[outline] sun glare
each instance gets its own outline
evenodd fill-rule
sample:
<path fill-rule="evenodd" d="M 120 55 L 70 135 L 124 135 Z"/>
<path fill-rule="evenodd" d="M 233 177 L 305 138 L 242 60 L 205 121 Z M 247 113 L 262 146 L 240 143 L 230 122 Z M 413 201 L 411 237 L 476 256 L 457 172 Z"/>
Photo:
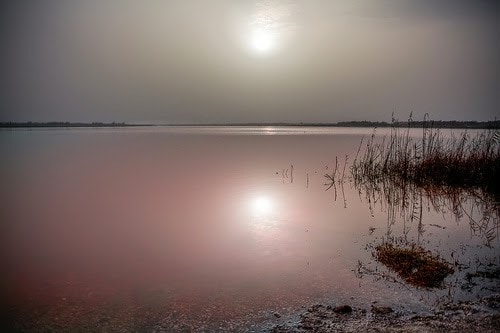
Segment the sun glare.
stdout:
<path fill-rule="evenodd" d="M 254 51 L 255 51 L 260 54 L 266 54 L 270 52 L 273 48 L 275 44 L 274 36 L 269 32 L 267 31 L 261 30 L 257 30 L 259 31 L 254 31 L 251 37 L 251 45 Z"/>

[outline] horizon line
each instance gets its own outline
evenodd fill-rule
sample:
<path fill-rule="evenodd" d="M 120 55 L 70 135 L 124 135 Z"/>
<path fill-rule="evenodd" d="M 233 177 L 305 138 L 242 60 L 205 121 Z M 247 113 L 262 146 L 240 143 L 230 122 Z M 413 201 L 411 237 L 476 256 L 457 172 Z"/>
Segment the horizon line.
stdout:
<path fill-rule="evenodd" d="M 24 128 L 37 127 L 41 128 L 60 127 L 136 127 L 145 126 L 150 127 L 159 126 L 172 127 L 177 126 L 181 127 L 224 126 L 263 126 L 286 126 L 339 127 L 389 127 L 393 126 L 402 127 L 420 127 L 428 124 L 431 126 L 463 128 L 500 128 L 500 120 L 493 120 L 482 121 L 472 120 L 421 120 L 401 121 L 397 120 L 390 122 L 384 121 L 354 120 L 334 122 L 242 122 L 210 123 L 164 123 L 156 122 L 144 123 L 130 122 L 132 123 L 114 121 L 110 122 L 84 122 L 54 121 L 40 122 L 28 121 L 20 122 L 6 121 L 0 122 L 0 128 Z"/>

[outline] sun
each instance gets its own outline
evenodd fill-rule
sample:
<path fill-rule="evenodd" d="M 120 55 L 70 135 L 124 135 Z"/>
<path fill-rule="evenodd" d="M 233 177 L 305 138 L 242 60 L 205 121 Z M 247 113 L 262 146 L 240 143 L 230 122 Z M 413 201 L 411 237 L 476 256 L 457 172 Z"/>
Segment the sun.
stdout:
<path fill-rule="evenodd" d="M 267 54 L 272 51 L 275 45 L 275 39 L 272 33 L 268 31 L 262 30 L 257 30 L 252 33 L 250 41 L 251 46 L 254 51 L 259 54 Z"/>

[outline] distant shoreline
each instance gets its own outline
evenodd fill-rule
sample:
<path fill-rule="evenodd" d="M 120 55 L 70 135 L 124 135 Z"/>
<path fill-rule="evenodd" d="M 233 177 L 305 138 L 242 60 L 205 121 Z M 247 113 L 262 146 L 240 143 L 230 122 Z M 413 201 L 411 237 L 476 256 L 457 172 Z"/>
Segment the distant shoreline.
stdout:
<path fill-rule="evenodd" d="M 154 123 L 139 124 L 120 122 L 103 123 L 99 122 L 92 122 L 88 123 L 82 122 L 0 122 L 0 128 L 97 128 L 144 127 L 199 127 L 216 126 L 237 127 L 250 126 L 261 127 L 278 126 L 301 127 L 366 127 L 370 128 L 377 127 L 409 127 L 420 128 L 424 127 L 441 128 L 468 129 L 500 129 L 500 120 L 488 121 L 437 121 L 429 120 L 427 121 L 412 121 L 411 123 L 398 121 L 392 123 L 386 122 L 360 121 L 353 121 L 330 123 L 223 123 L 201 124 L 152 124 Z"/>

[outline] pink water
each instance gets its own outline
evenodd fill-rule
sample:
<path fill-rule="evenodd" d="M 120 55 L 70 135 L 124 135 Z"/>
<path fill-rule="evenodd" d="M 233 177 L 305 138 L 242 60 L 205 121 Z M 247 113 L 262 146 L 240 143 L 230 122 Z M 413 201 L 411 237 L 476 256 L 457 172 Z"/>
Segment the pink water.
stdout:
<path fill-rule="evenodd" d="M 348 163 L 353 159 L 363 135 L 371 135 L 372 129 L 278 128 L 162 128 L 96 129 L 1 130 L 0 135 L 1 172 L 0 205 L 2 264 L 2 299 L 14 326 L 27 330 L 43 327 L 58 331 L 73 330 L 91 331 L 100 330 L 258 330 L 279 320 L 272 314 L 291 315 L 304 306 L 319 302 L 361 305 L 375 301 L 420 310 L 443 294 L 409 289 L 368 278 L 358 279 L 354 273 L 358 261 L 374 262 L 365 245 L 383 238 L 387 230 L 387 212 L 377 209 L 372 212 L 346 178 L 344 194 L 339 191 L 335 202 L 333 190 L 326 192 L 324 174 L 332 170 L 337 155 L 341 166 L 348 154 Z M 428 226 L 424 235 L 429 247 L 447 257 L 467 245 L 460 256 L 463 261 L 498 257 L 498 239 L 491 248 L 484 247 L 480 236 L 473 236 L 467 223 L 429 210 L 425 224 L 439 224 L 447 229 Z M 457 290 L 457 298 L 475 297 Z M 408 237 L 416 237 L 415 226 Z M 371 235 L 369 227 L 377 228 Z"/>

